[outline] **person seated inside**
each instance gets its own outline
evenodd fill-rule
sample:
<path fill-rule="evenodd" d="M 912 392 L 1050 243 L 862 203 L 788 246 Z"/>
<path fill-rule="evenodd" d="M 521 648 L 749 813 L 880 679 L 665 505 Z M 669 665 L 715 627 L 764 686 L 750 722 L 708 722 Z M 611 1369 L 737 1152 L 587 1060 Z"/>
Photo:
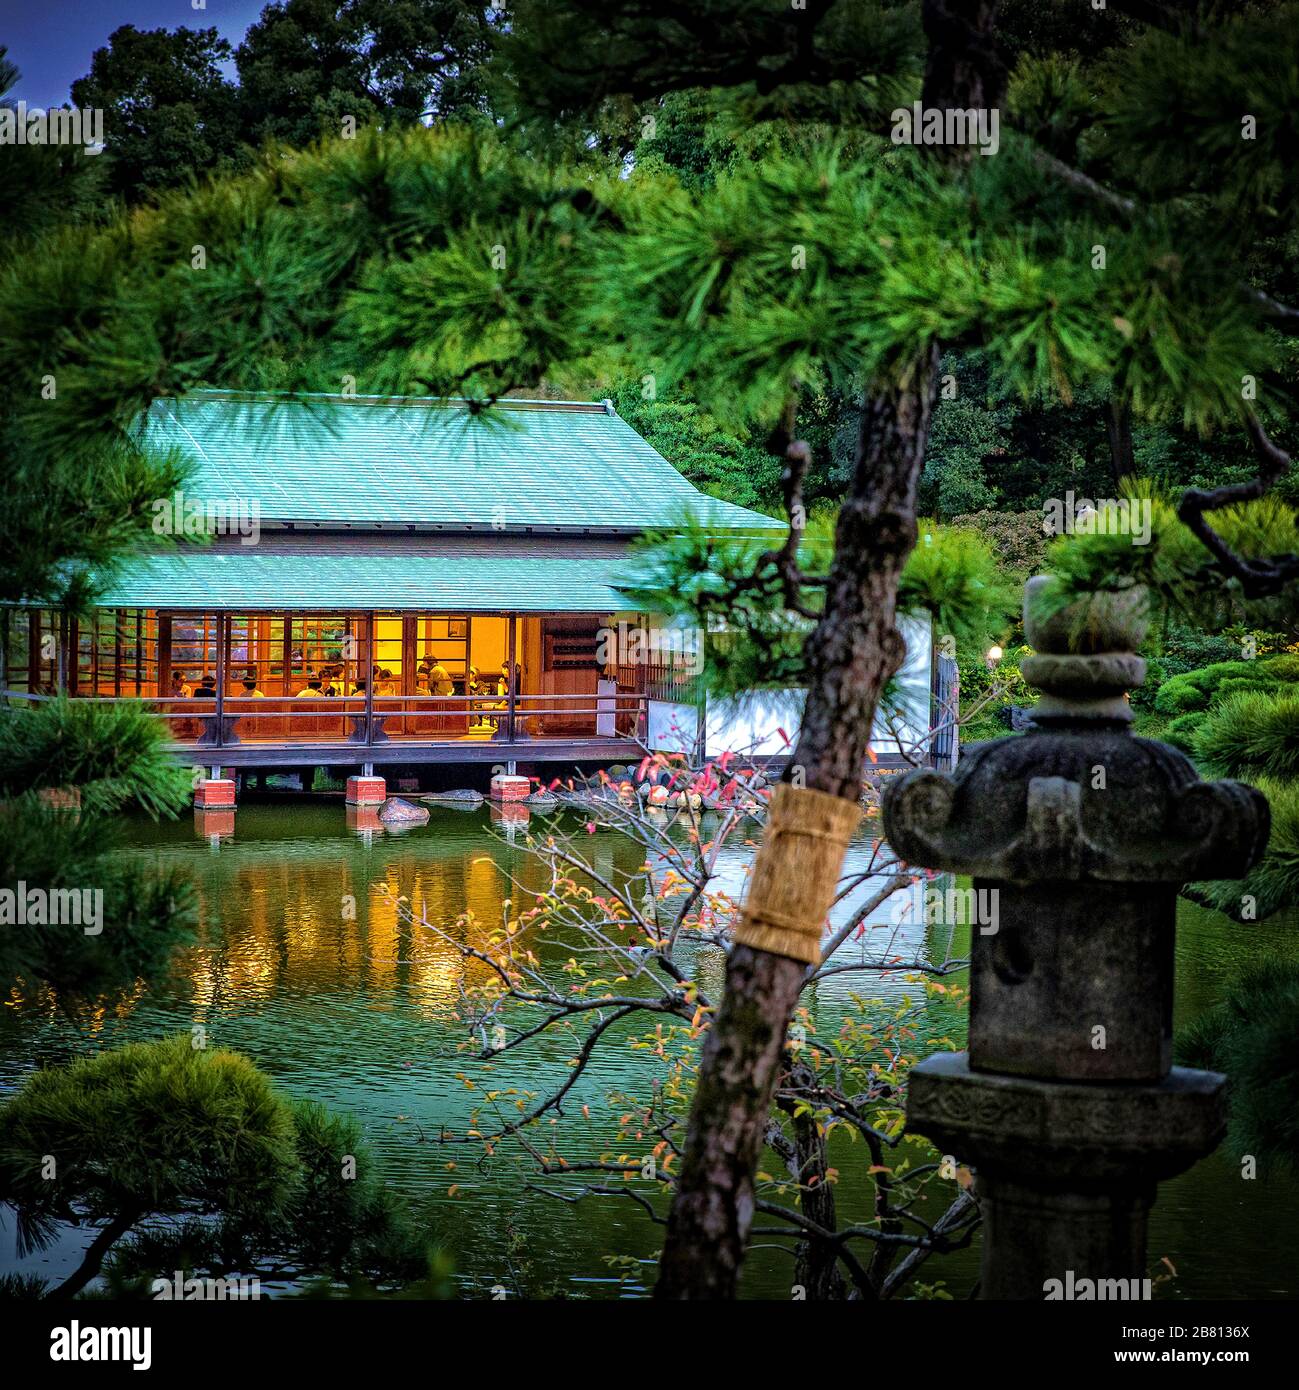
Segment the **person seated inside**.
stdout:
<path fill-rule="evenodd" d="M 396 684 L 392 671 L 386 667 L 379 671 L 375 692 L 376 696 L 393 696 L 397 694 Z"/>
<path fill-rule="evenodd" d="M 435 696 L 451 696 L 454 692 L 454 686 L 448 671 L 441 663 L 437 661 L 428 672 L 428 687 L 429 693 Z"/>
<path fill-rule="evenodd" d="M 168 698 L 179 699 L 188 699 L 192 697 L 193 691 L 193 686 L 187 682 L 181 673 L 174 673 Z"/>
<path fill-rule="evenodd" d="M 204 673 L 198 686 L 193 690 L 191 698 L 216 699 L 216 681 L 213 675 Z"/>
<path fill-rule="evenodd" d="M 364 697 L 366 693 L 367 683 L 365 679 L 361 678 L 354 683 L 351 695 L 356 696 Z"/>
<path fill-rule="evenodd" d="M 323 694 L 321 677 L 313 674 L 309 679 L 306 687 L 298 691 L 294 698 L 308 698 L 312 699 L 321 698 Z"/>
<path fill-rule="evenodd" d="M 265 698 L 264 693 L 258 688 L 255 678 L 251 677 L 246 677 L 242 682 L 242 690 L 240 693 L 243 698 Z"/>

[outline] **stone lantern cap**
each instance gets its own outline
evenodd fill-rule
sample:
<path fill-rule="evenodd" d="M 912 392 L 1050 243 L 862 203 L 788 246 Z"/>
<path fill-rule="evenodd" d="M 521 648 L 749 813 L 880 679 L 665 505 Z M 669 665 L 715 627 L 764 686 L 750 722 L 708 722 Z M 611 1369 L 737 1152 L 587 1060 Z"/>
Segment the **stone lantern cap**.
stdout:
<path fill-rule="evenodd" d="M 1105 594 L 1051 612 L 1043 601 L 1049 579 L 1039 575 L 1025 587 L 1025 631 L 1037 654 L 1022 663 L 1023 675 L 1043 693 L 1028 733 L 970 746 L 952 776 L 922 769 L 888 786 L 883 801 L 884 830 L 893 849 L 910 864 L 1006 882 L 1081 881 L 1181 884 L 1190 880 L 1240 878 L 1261 858 L 1270 830 L 1269 806 L 1259 791 L 1234 781 L 1203 782 L 1188 758 L 1170 745 L 1130 735 L 1126 690 L 1144 680 L 1145 662 L 1132 651 L 1146 635 L 1146 595 L 1140 588 Z"/>

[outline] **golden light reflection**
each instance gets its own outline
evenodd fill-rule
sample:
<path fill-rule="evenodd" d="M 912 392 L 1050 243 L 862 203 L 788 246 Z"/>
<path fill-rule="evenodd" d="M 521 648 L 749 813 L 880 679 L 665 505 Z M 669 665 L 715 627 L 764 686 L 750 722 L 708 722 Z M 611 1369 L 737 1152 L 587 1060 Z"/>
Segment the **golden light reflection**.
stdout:
<path fill-rule="evenodd" d="M 85 1009 L 79 1025 L 87 1037 L 102 1036 L 110 1023 L 130 1018 L 150 993 L 173 993 L 191 1018 L 209 1022 L 291 997 L 354 999 L 365 1007 L 392 1008 L 404 996 L 424 1018 L 445 1020 L 459 1009 L 464 991 L 481 987 L 493 977 L 490 967 L 465 955 L 466 947 L 488 952 L 492 935 L 505 927 L 504 899 L 512 899 L 514 920 L 550 888 L 547 867 L 524 850 L 503 844 L 489 833 L 485 817 L 443 825 L 439 832 L 363 842 L 340 823 L 336 835 L 284 835 L 290 811 L 271 833 L 254 834 L 253 812 L 245 820 L 242 834 L 210 855 L 192 841 L 154 853 L 160 862 L 192 871 L 198 891 L 197 943 L 178 954 L 168 979 L 130 987 Z M 19 981 L 8 990 L 5 1006 L 28 1018 L 56 1019 L 60 1006 L 54 992 L 37 983 Z M 635 846 L 611 836 L 592 846 L 601 872 L 616 876 L 614 859 L 629 873 L 639 863 Z M 537 927 L 525 924 L 518 944 L 534 950 L 546 940 Z"/>

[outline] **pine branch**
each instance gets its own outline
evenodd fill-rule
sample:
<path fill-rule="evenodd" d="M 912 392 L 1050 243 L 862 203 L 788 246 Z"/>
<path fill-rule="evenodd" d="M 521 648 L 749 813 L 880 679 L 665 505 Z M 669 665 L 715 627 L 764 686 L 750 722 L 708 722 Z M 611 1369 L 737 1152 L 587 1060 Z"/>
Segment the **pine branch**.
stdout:
<path fill-rule="evenodd" d="M 1210 552 L 1226 575 L 1239 581 L 1245 598 L 1258 598 L 1276 594 L 1299 575 L 1299 556 L 1292 553 L 1254 559 L 1238 555 L 1206 519 L 1207 512 L 1256 500 L 1261 497 L 1289 471 L 1291 456 L 1272 441 L 1255 415 L 1251 411 L 1245 422 L 1259 467 L 1258 476 L 1246 482 L 1224 485 L 1211 490 L 1189 489 L 1183 496 L 1178 508 L 1178 517 Z"/>
<path fill-rule="evenodd" d="M 1246 482 L 1221 486 L 1212 490 L 1188 489 L 1178 507 L 1178 517 L 1214 556 L 1220 569 L 1229 577 L 1237 579 L 1246 598 L 1258 598 L 1276 594 L 1299 575 L 1299 556 L 1287 553 L 1268 558 L 1250 558 L 1239 555 L 1207 521 L 1206 513 L 1260 498 L 1290 471 L 1291 456 L 1272 441 L 1252 410 L 1244 421 L 1260 469 L 1256 477 Z M 1129 219 L 1137 214 L 1139 204 L 1040 149 L 1032 156 L 1040 168 Z M 1243 286 L 1246 296 L 1279 328 L 1299 331 L 1299 311 L 1252 286 Z"/>

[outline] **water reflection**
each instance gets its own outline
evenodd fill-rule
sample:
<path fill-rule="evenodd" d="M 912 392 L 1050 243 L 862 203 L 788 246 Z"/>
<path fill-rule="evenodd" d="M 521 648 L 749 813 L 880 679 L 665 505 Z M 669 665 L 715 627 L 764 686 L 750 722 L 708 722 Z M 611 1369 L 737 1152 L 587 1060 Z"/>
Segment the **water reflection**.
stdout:
<path fill-rule="evenodd" d="M 200 936 L 167 979 L 106 1002 L 74 1022 L 60 1015 L 48 990 L 12 991 L 0 1019 L 0 1086 L 12 1088 L 32 1065 L 204 1024 L 211 1044 L 244 1050 L 289 1089 L 360 1116 L 389 1180 L 413 1198 L 435 1197 L 443 1233 L 467 1285 L 480 1291 L 508 1278 L 508 1266 L 530 1260 L 546 1279 L 604 1297 L 619 1289 L 605 1274 L 608 1255 L 652 1259 L 660 1234 L 629 1203 L 592 1199 L 574 1208 L 527 1191 L 533 1168 L 506 1151 L 482 1168 L 471 1149 L 447 1150 L 432 1141 L 445 1128 L 463 1133 L 482 1092 L 467 1090 L 457 1075 L 470 1069 L 463 1030 L 451 1018 L 462 991 L 482 982 L 486 967 L 465 958 L 460 946 L 482 946 L 503 921 L 503 900 L 546 891 L 549 871 L 522 847 L 526 827 L 487 812 L 433 807 L 429 824 L 398 836 L 386 832 L 371 808 L 252 805 L 164 826 L 133 825 L 128 853 L 193 873 L 200 891 Z M 1152 1259 L 1168 1253 L 1183 1274 L 1179 1293 L 1268 1297 L 1295 1286 L 1277 1232 L 1299 1226 L 1299 1201 L 1281 1182 L 1242 1183 L 1221 1154 L 1165 1189 L 1152 1222 Z M 1248 958 L 1288 939 L 1289 926 L 1261 924 L 1247 937 L 1220 919 L 1188 908 L 1179 939 L 1179 1021 L 1212 1003 L 1224 980 Z M 562 1125 L 569 1158 L 596 1157 L 609 1143 L 608 1096 L 644 1089 L 665 1063 L 614 1035 L 577 1086 Z M 894 903 L 876 910 L 837 961 L 960 957 L 966 950 L 969 929 L 925 922 L 920 883 L 911 889 L 901 923 Z M 490 1085 L 539 1091 L 568 1073 L 572 1035 L 556 1034 L 482 1068 Z M 900 975 L 846 974 L 828 977 L 808 992 L 818 1032 L 828 1036 L 837 1028 L 854 993 L 896 1001 L 920 992 Z M 604 877 L 638 873 L 644 851 L 620 835 L 602 830 L 585 843 Z M 746 1279 L 748 1292 L 788 1297 L 788 1257 L 769 1249 L 756 1253 Z M 845 1144 L 834 1160 L 844 1171 L 842 1220 L 871 1220 L 862 1185 L 851 1180 L 860 1156 Z M 722 850 L 715 888 L 740 893 L 752 852 L 738 841 Z M 969 1252 L 931 1263 L 929 1274 L 963 1297 L 973 1277 L 975 1256 Z M 961 1037 L 963 1018 L 936 1002 L 926 1010 L 925 1035 Z M 707 990 L 720 989 L 721 952 L 702 947 L 693 969 Z M 566 943 L 534 935 L 527 943 L 545 960 L 562 961 Z M 397 907 L 401 896 L 442 930 L 416 929 Z M 875 886 L 867 881 L 836 908 L 844 922 Z M 849 867 L 866 868 L 872 847 L 865 841 L 852 849 Z"/>

